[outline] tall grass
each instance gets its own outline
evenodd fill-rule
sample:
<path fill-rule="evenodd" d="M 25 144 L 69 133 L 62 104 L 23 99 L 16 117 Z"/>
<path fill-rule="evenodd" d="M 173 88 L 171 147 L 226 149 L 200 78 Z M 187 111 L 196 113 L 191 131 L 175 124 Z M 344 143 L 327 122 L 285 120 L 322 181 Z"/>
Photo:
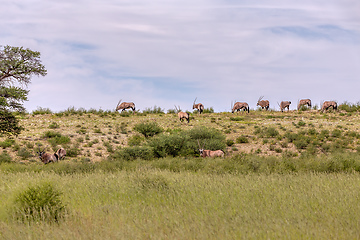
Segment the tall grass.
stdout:
<path fill-rule="evenodd" d="M 316 174 L 312 173 L 286 174 L 248 174 L 244 175 L 224 174 L 204 174 L 184 172 L 175 173 L 170 171 L 154 170 L 141 167 L 130 171 L 119 171 L 112 173 L 100 173 L 61 175 L 53 173 L 13 173 L 3 174 L 0 183 L 0 238 L 5 239 L 356 239 L 360 234 L 358 226 L 360 219 L 360 207 L 358 200 L 360 175 L 356 174 Z M 24 224 L 13 221 L 11 210 L 18 192 L 28 187 L 29 183 L 40 184 L 44 179 L 56 184 L 57 189 L 64 194 L 62 199 L 68 210 L 62 221 L 57 224 L 38 222 Z"/>

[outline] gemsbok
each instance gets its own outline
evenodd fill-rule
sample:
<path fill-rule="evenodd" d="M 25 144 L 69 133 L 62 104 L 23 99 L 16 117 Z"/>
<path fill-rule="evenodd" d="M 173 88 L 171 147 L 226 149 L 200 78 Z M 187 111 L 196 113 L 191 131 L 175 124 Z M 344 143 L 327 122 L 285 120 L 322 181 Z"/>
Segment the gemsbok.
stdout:
<path fill-rule="evenodd" d="M 312 104 L 311 105 L 311 100 L 309 99 L 301 99 L 298 104 L 297 109 L 298 111 L 302 106 L 306 106 L 306 105 L 311 108 Z"/>
<path fill-rule="evenodd" d="M 58 160 L 60 160 L 64 158 L 65 158 L 66 154 L 66 150 L 64 148 L 60 148 L 56 151 L 57 157 L 58 155 Z"/>
<path fill-rule="evenodd" d="M 50 154 L 45 152 L 45 148 L 41 151 L 39 146 L 39 151 L 37 152 L 39 156 L 39 157 L 44 164 L 46 164 L 52 162 L 57 162 L 59 160 L 59 156 L 58 155 L 56 152 L 54 154 Z"/>
<path fill-rule="evenodd" d="M 121 102 L 122 100 L 121 98 L 116 107 L 116 111 L 121 110 L 123 110 L 120 112 L 122 112 L 127 109 L 131 108 L 134 113 L 135 111 L 135 104 L 132 102 Z"/>
<path fill-rule="evenodd" d="M 197 140 L 199 147 L 200 156 L 204 158 L 207 157 L 224 157 L 225 153 L 221 150 L 214 150 L 216 151 L 208 150 L 204 150 L 204 145 L 201 149 L 200 145 L 199 140 Z"/>
<path fill-rule="evenodd" d="M 269 109 L 269 101 L 267 100 L 262 100 L 264 96 L 260 96 L 262 97 L 259 97 L 257 104 L 258 107 L 259 105 L 262 109 L 266 108 L 264 109 L 267 110 Z"/>
<path fill-rule="evenodd" d="M 232 108 L 232 113 L 236 112 L 234 111 L 239 111 L 243 110 L 248 112 L 249 114 L 249 105 L 245 102 L 235 102 Z"/>
<path fill-rule="evenodd" d="M 337 103 L 334 101 L 325 101 L 322 105 L 321 112 L 325 112 L 324 111 L 329 109 L 331 107 L 334 109 L 332 110 L 337 110 Z"/>
<path fill-rule="evenodd" d="M 201 114 L 204 110 L 204 105 L 201 103 L 195 104 L 197 98 L 196 97 L 193 103 L 193 109 L 197 109 L 199 114 Z"/>
<path fill-rule="evenodd" d="M 178 116 L 180 120 L 181 121 L 185 120 L 183 119 L 187 120 L 188 124 L 190 120 L 190 117 L 188 113 L 186 112 L 182 112 L 179 105 L 178 109 L 175 105 L 174 105 L 177 112 Z"/>
<path fill-rule="evenodd" d="M 289 112 L 289 107 L 291 103 L 291 101 L 282 101 L 279 105 L 281 112 L 285 111 L 283 110 L 287 108 Z"/>

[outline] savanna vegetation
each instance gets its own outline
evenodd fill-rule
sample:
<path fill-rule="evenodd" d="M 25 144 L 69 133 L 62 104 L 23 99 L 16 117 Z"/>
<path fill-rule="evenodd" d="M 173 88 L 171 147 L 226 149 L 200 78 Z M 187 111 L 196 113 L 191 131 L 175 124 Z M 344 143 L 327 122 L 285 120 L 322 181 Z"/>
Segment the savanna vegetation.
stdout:
<path fill-rule="evenodd" d="M 313 110 L 282 112 L 272 111 L 251 111 L 247 113 L 215 113 L 211 110 L 201 115 L 193 112 L 189 123 L 179 121 L 174 111 L 170 110 L 166 113 L 159 107 L 150 108 L 143 112 L 126 112 L 120 113 L 112 111 L 76 109 L 72 107 L 64 111 L 55 113 L 48 109 L 40 108 L 30 113 L 20 113 L 15 116 L 24 130 L 17 136 L 3 135 L 0 139 L 0 173 L 2 177 L 0 183 L 0 238 L 5 239 L 182 239 L 295 239 L 299 238 L 328 239 L 358 239 L 360 208 L 357 203 L 360 191 L 360 138 L 359 127 L 360 119 L 356 104 L 352 105 L 346 103 L 339 106 L 340 111 L 323 113 Z M 39 148 L 52 152 L 60 147 L 67 149 L 67 158 L 56 163 L 42 164 L 36 153 Z M 226 158 L 199 158 L 198 142 L 209 150 L 223 149 Z"/>

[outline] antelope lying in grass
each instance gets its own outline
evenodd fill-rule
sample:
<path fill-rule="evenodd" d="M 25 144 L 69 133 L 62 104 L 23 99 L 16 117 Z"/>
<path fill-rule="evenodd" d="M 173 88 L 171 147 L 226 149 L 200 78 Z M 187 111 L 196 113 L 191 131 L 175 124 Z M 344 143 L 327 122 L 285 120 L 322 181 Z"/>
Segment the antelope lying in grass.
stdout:
<path fill-rule="evenodd" d="M 298 104 L 297 110 L 298 110 L 302 107 L 300 106 L 304 106 L 306 105 L 311 108 L 312 104 L 311 106 L 311 100 L 309 99 L 301 99 Z"/>
<path fill-rule="evenodd" d="M 266 108 L 264 109 L 267 110 L 269 109 L 269 101 L 267 100 L 263 100 L 261 99 L 265 96 L 260 96 L 262 97 L 259 97 L 257 104 L 258 107 L 259 105 L 262 109 Z"/>
<path fill-rule="evenodd" d="M 283 110 L 287 108 L 289 112 L 289 107 L 291 103 L 291 101 L 282 101 L 279 105 L 281 112 L 285 111 Z"/>
<path fill-rule="evenodd" d="M 61 148 L 57 150 L 54 154 L 50 154 L 45 152 L 45 148 L 41 152 L 40 147 L 38 152 L 37 152 L 39 155 L 39 157 L 44 164 L 46 164 L 52 162 L 56 162 L 61 159 L 65 157 L 66 153 L 65 149 Z"/>
<path fill-rule="evenodd" d="M 181 122 L 182 120 L 183 122 L 183 119 L 187 120 L 188 124 L 190 119 L 190 118 L 188 113 L 180 111 L 180 105 L 177 109 L 176 105 L 175 108 L 177 112 L 178 116 Z"/>
<path fill-rule="evenodd" d="M 121 104 L 122 99 L 121 98 L 116 107 L 116 111 L 121 110 L 123 110 L 120 112 L 122 112 L 127 109 L 131 108 L 134 113 L 135 111 L 135 104 L 132 102 L 122 102 Z"/>
<path fill-rule="evenodd" d="M 225 153 L 221 150 L 217 150 L 213 151 L 209 150 L 204 150 L 204 145 L 201 149 L 200 145 L 199 140 L 197 140 L 199 147 L 200 156 L 205 158 L 206 157 L 224 157 Z"/>
<path fill-rule="evenodd" d="M 197 98 L 196 97 L 193 103 L 193 109 L 197 109 L 199 114 L 201 114 L 204 110 L 204 105 L 201 103 L 195 104 Z"/>
<path fill-rule="evenodd" d="M 322 105 L 321 112 L 325 112 L 324 111 L 329 109 L 331 107 L 335 110 L 337 110 L 337 103 L 334 101 L 325 101 Z"/>
<path fill-rule="evenodd" d="M 66 150 L 63 148 L 59 148 L 56 152 L 56 153 L 58 156 L 58 160 L 60 160 L 64 158 L 65 158 L 66 154 Z"/>
<path fill-rule="evenodd" d="M 245 102 L 235 102 L 235 103 L 232 108 L 232 113 L 236 112 L 234 111 L 239 111 L 243 109 L 243 110 L 248 112 L 249 114 L 249 105 Z"/>

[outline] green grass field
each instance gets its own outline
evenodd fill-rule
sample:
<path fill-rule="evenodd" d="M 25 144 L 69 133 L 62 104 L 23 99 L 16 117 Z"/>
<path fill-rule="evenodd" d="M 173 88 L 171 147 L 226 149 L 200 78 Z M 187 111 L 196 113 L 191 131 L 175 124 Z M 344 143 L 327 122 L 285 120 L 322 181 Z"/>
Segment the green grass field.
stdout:
<path fill-rule="evenodd" d="M 199 116 L 193 113 L 189 124 L 180 123 L 175 114 L 152 113 L 121 114 L 110 112 L 94 112 L 67 111 L 56 114 L 28 114 L 19 116 L 22 125 L 25 129 L 18 137 L 8 138 L 4 136 L 0 139 L 1 154 L 0 159 L 0 239 L 355 239 L 359 238 L 360 208 L 358 203 L 360 195 L 359 115 L 353 112 L 321 113 L 315 111 L 295 112 L 275 112 L 253 111 L 249 114 L 209 113 Z M 53 201 L 53 205 L 64 206 L 60 217 L 52 220 L 32 219 L 26 208 L 21 208 L 19 199 L 29 203 L 28 196 L 37 197 L 38 203 L 52 200 L 47 197 L 46 183 L 59 197 L 58 202 Z M 225 146 L 226 158 L 202 159 L 194 152 L 193 145 L 185 145 L 184 150 L 176 152 L 172 147 L 185 139 L 195 145 L 200 130 L 209 131 L 204 143 L 214 147 L 219 141 Z M 36 152 L 39 147 L 50 152 L 61 146 L 69 152 L 65 160 L 45 165 L 38 159 Z M 154 123 L 162 130 L 145 138 L 139 131 L 139 124 Z M 162 150 L 165 155 L 159 158 L 147 153 L 160 146 L 168 146 Z M 142 155 L 127 159 L 124 154 L 138 150 L 144 151 Z M 175 152 L 176 157 L 166 154 Z M 46 214 L 50 207 L 40 214 Z M 147 134 L 155 129 L 149 128 Z"/>
<path fill-rule="evenodd" d="M 231 174 L 199 174 L 192 172 L 175 173 L 168 171 L 138 169 L 134 171 L 121 171 L 114 173 L 100 173 L 61 175 L 50 173 L 19 173 L 3 174 L 0 184 L 1 201 L 0 216 L 0 238 L 5 239 L 266 239 L 355 239 L 359 237 L 360 208 L 359 204 L 360 176 L 356 174 L 262 174 L 235 175 Z M 36 222 L 26 223 L 18 222 L 12 218 L 13 200 L 17 193 L 30 185 L 37 185 L 44 181 L 53 183 L 56 189 L 62 192 L 62 200 L 67 209 L 66 215 L 59 223 Z"/>

